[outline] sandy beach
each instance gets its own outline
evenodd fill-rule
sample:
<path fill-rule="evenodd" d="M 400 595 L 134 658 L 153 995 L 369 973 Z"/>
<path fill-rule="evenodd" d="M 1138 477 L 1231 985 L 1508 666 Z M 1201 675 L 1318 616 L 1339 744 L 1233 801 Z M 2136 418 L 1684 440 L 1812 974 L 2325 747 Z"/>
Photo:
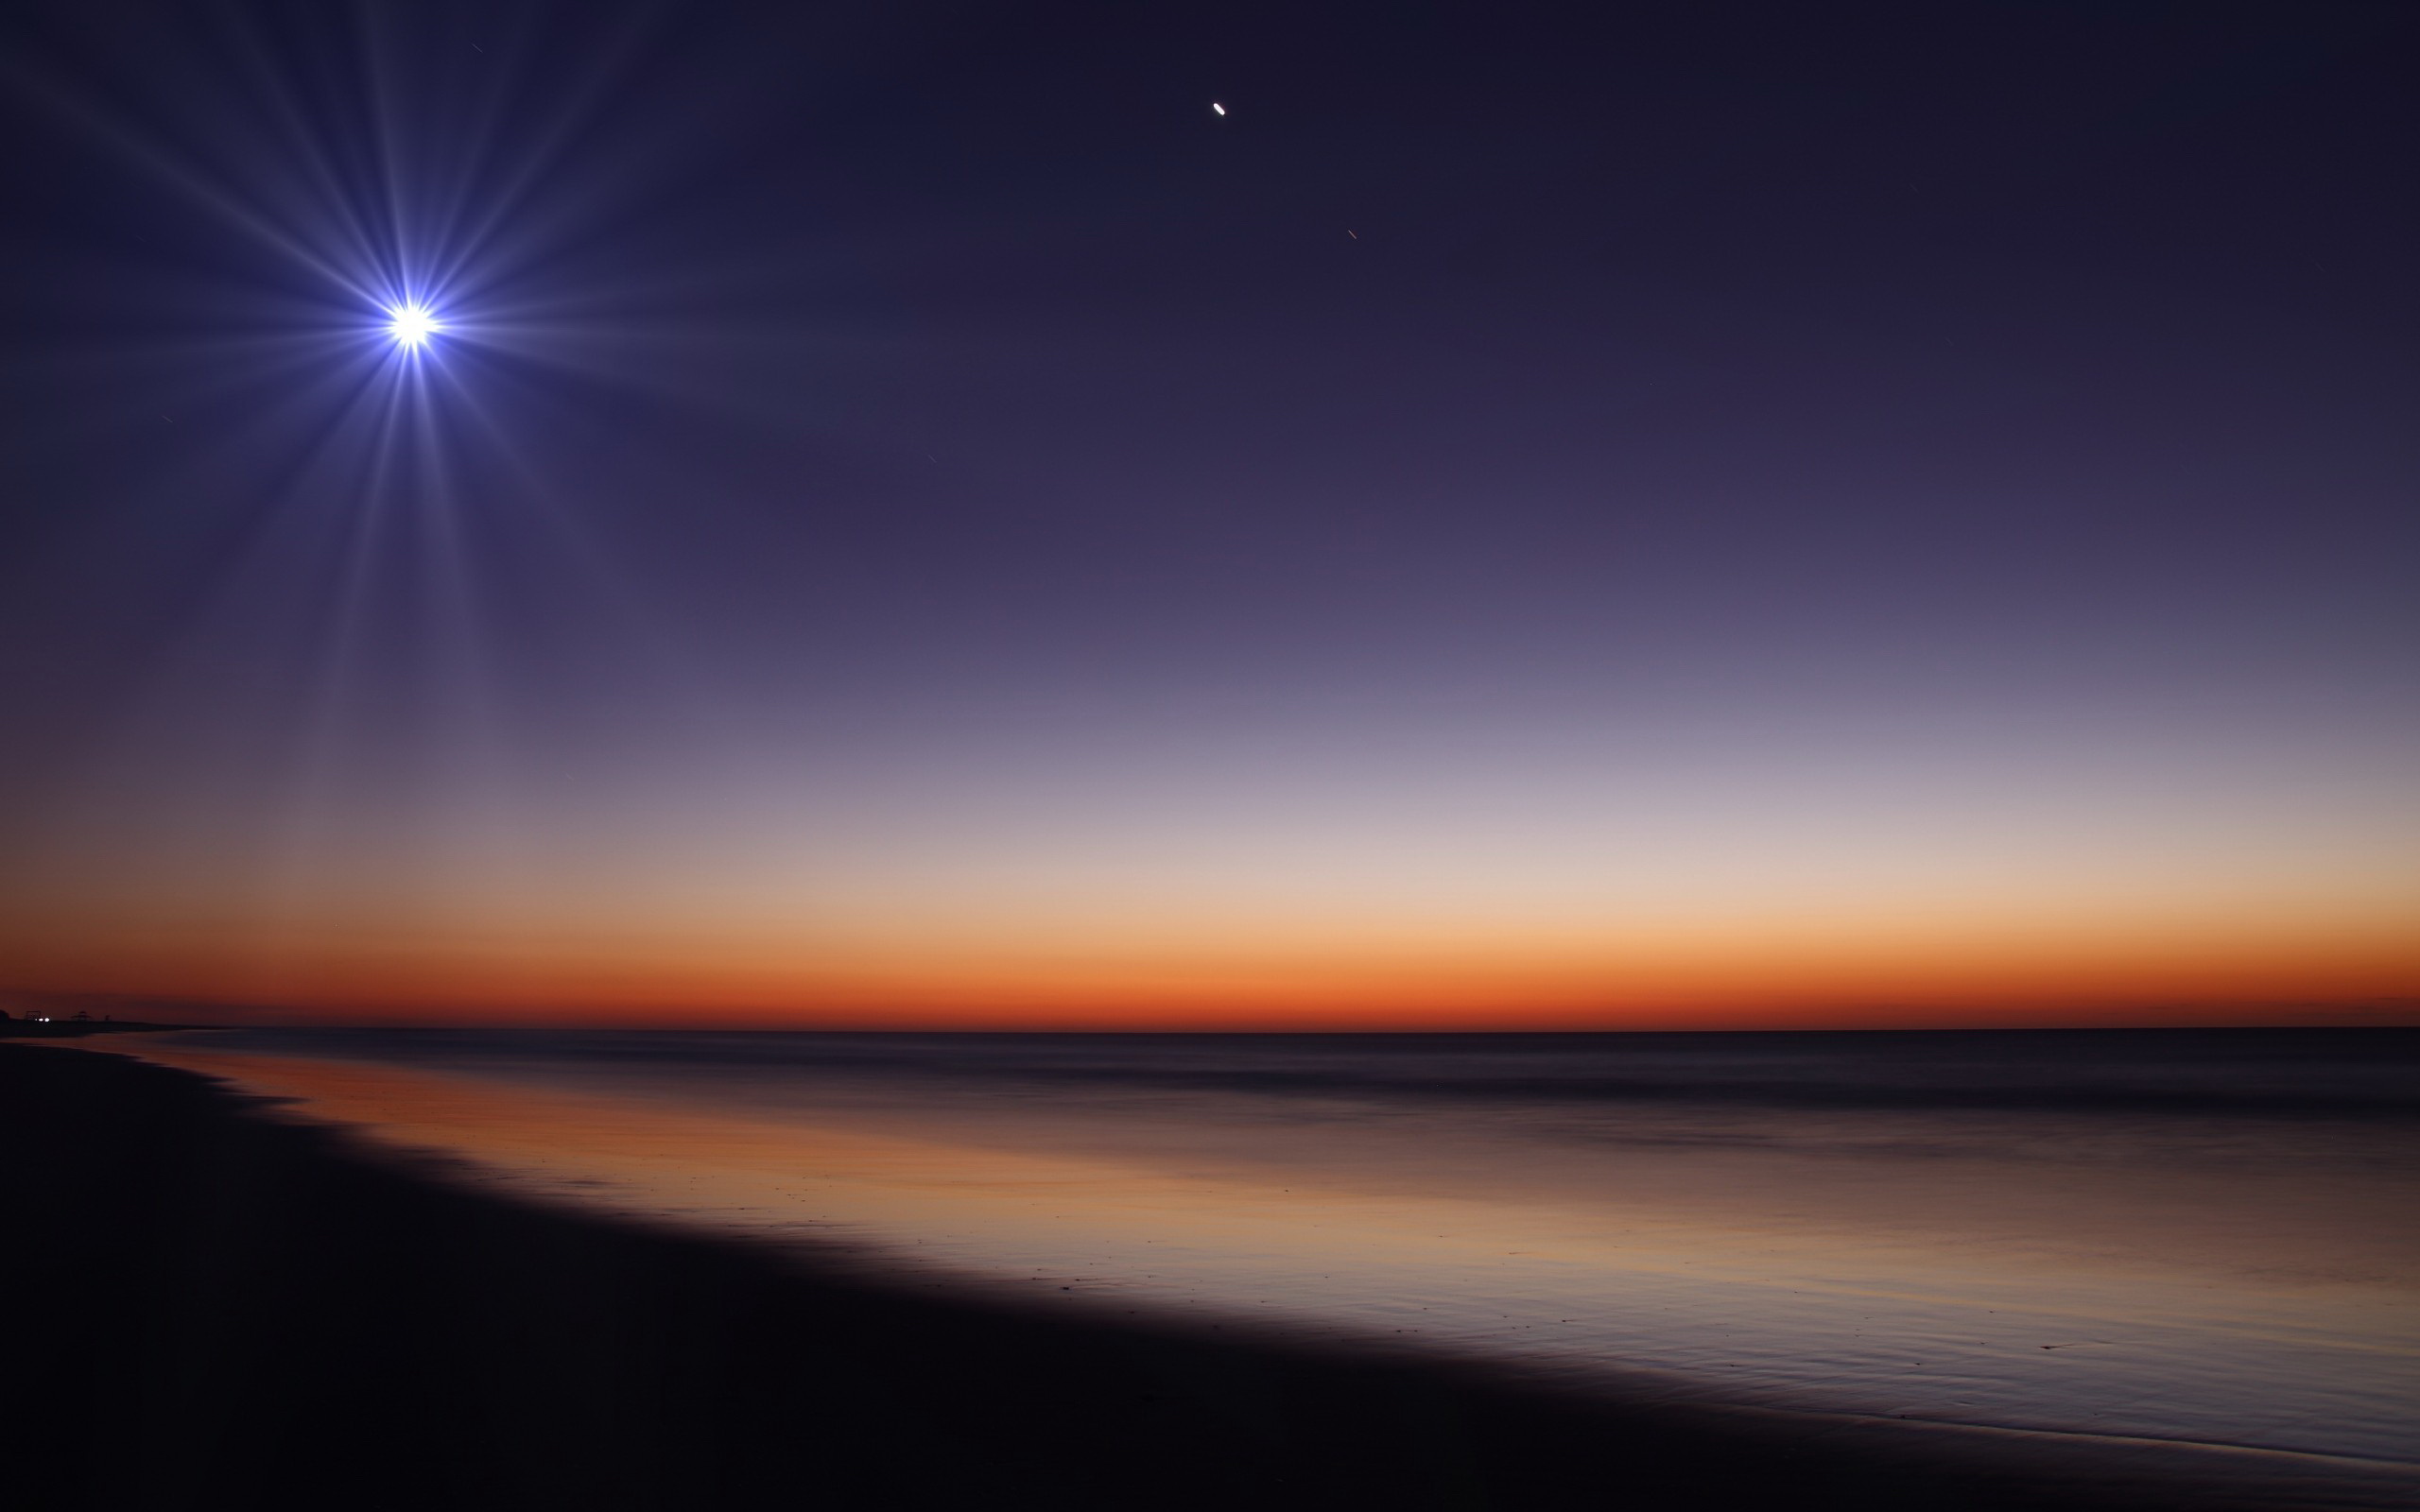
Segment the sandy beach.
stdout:
<path fill-rule="evenodd" d="M 2221 1483 L 2185 1484 L 2106 1445 L 2081 1452 L 2048 1435 L 1995 1435 L 1582 1397 L 1438 1364 L 1229 1341 L 1198 1325 L 1114 1325 L 1029 1311 L 893 1275 L 837 1250 L 830 1263 L 503 1198 L 168 1068 L 67 1047 L 0 1045 L 7 1205 L 22 1236 L 9 1275 L 16 1485 L 44 1507 L 248 1504 L 1051 1506 L 1743 1507 L 2376 1505 L 2290 1456 L 2244 1454 Z"/>

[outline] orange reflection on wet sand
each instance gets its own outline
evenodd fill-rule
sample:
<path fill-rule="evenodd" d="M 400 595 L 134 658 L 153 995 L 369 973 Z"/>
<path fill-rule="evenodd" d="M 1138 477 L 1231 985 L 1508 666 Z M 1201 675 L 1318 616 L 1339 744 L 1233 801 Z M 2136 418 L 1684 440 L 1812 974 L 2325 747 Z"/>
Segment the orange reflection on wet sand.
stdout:
<path fill-rule="evenodd" d="M 1791 1117 L 1819 1153 L 1742 1140 L 1748 1126 L 1651 1129 L 1625 1143 L 1448 1113 L 1306 1113 L 1233 1098 L 1085 1108 L 1081 1096 L 1028 1100 L 832 1083 L 765 1100 L 736 1083 L 542 1085 L 543 1074 L 453 1074 L 344 1059 L 215 1052 L 207 1040 L 163 1039 L 133 1047 L 399 1146 L 470 1161 L 474 1177 L 522 1194 L 793 1243 L 843 1244 L 860 1259 L 1061 1303 L 1255 1322 L 1296 1335 L 1400 1341 L 1505 1359 L 1578 1379 L 1655 1381 L 1663 1390 L 1969 1422 L 2271 1447 L 2397 1460 L 2420 1426 L 2420 1270 L 2410 1214 L 2379 1212 L 2377 1197 L 2408 1180 L 2286 1164 L 2203 1169 L 2094 1157 L 2095 1125 L 2075 1125 L 2056 1154 L 1999 1150 L 1993 1131 Z"/>

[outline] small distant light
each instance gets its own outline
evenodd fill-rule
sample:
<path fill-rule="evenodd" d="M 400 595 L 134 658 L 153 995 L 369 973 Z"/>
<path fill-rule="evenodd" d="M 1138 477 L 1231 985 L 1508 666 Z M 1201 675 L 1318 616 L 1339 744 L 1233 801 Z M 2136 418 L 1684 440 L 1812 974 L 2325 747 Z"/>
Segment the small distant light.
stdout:
<path fill-rule="evenodd" d="M 406 303 L 389 308 L 389 332 L 398 344 L 407 350 L 416 350 L 425 344 L 430 337 L 443 329 L 432 313 L 424 306 L 414 303 Z"/>
<path fill-rule="evenodd" d="M 1213 102 L 1212 107 L 1215 113 L 1223 117 L 1228 113 L 1223 104 Z"/>

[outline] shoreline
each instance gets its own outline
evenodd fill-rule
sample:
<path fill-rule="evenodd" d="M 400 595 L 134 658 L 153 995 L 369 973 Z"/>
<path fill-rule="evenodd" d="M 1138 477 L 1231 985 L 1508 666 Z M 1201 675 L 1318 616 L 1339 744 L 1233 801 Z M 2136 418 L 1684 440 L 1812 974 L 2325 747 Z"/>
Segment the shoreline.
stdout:
<path fill-rule="evenodd" d="M 0 1019 L 0 1040 L 72 1040 L 125 1034 L 146 1034 L 205 1031 L 218 1026 L 154 1022 L 82 1017 L 55 1018 L 24 1016 Z"/>
<path fill-rule="evenodd" d="M 8 1210 L 31 1220 L 9 1291 L 23 1442 L 16 1478 L 51 1506 L 179 1505 L 238 1494 L 255 1502 L 660 1506 L 795 1501 L 901 1507 L 1028 1500 L 1057 1506 L 1732 1507 L 2352 1507 L 2399 1504 L 2400 1469 L 2261 1452 L 1582 1396 L 1503 1372 L 1345 1348 L 1307 1349 L 1160 1320 L 1127 1323 L 1019 1306 L 837 1251 L 830 1261 L 468 1189 L 328 1126 L 277 1115 L 210 1079 L 120 1054 L 0 1044 L 0 1115 Z"/>

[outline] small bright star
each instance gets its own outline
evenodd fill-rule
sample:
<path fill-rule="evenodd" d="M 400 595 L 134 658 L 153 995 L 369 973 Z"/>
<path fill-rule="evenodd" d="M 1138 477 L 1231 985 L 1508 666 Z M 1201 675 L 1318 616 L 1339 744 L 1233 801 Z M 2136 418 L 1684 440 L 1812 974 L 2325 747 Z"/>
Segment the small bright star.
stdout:
<path fill-rule="evenodd" d="M 1219 116 L 1224 116 L 1228 113 L 1222 103 L 1213 102 L 1212 107 L 1213 111 Z"/>
<path fill-rule="evenodd" d="M 406 303 L 390 308 L 388 330 L 399 345 L 408 350 L 416 350 L 443 328 L 429 310 L 420 304 Z"/>

